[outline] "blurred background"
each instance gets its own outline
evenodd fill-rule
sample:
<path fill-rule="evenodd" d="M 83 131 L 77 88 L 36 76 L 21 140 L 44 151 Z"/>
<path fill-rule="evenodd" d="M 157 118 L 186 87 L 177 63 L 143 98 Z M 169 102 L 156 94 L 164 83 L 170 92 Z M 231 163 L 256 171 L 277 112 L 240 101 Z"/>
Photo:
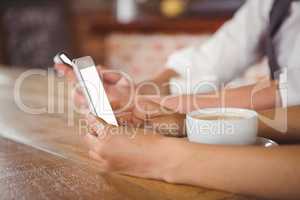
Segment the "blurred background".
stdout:
<path fill-rule="evenodd" d="M 145 79 L 162 67 L 171 53 L 176 50 L 192 44 L 205 42 L 222 24 L 232 17 L 233 13 L 243 4 L 245 0 L 1 0 L 0 47 L 0 62 L 2 67 L 46 68 L 52 66 L 52 60 L 57 51 L 65 51 L 74 57 L 89 55 L 93 57 L 97 63 L 113 68 L 121 69 L 136 77 L 137 81 Z"/>

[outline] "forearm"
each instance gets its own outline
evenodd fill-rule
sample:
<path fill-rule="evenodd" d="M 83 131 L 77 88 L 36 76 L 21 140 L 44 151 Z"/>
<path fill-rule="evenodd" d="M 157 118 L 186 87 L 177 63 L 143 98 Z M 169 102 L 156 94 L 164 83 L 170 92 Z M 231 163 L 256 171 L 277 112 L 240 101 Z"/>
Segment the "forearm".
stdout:
<path fill-rule="evenodd" d="M 207 97 L 203 97 L 199 96 L 196 101 L 198 106 L 205 107 L 235 107 L 251 109 L 258 110 L 263 110 L 273 108 L 276 106 L 276 102 L 280 102 L 280 97 L 278 93 L 278 88 L 276 82 L 270 82 L 268 81 L 264 83 L 260 83 L 253 85 L 245 86 L 237 88 L 231 89 L 226 89 L 222 90 L 217 94 L 215 98 Z"/>
<path fill-rule="evenodd" d="M 160 103 L 161 105 L 181 113 L 187 113 L 199 109 L 203 108 L 216 107 L 232 107 L 247 108 L 257 110 L 267 109 L 276 107 L 276 102 L 280 102 L 280 97 L 277 90 L 277 82 L 267 82 L 254 85 L 246 86 L 241 87 L 232 89 L 224 89 L 220 91 L 212 93 L 207 94 L 195 95 L 184 95 L 172 97 L 165 97 L 161 98 L 153 99 L 156 103 Z M 263 86 L 263 88 L 260 87 Z"/>
<path fill-rule="evenodd" d="M 164 69 L 159 73 L 153 77 L 149 80 L 145 81 L 142 82 L 137 85 L 137 94 L 144 95 L 166 95 L 170 94 L 169 87 L 169 82 L 171 78 L 177 76 L 177 74 L 174 70 L 166 68 L 167 69 Z"/>
<path fill-rule="evenodd" d="M 300 147 L 296 146 L 272 148 L 250 147 L 234 147 L 216 146 L 193 144 L 183 141 L 175 141 L 182 152 L 176 158 L 175 164 L 166 178 L 168 182 L 195 185 L 222 190 L 237 193 L 262 197 L 282 199 L 297 199 L 300 194 L 300 172 L 299 168 L 300 162 Z"/>

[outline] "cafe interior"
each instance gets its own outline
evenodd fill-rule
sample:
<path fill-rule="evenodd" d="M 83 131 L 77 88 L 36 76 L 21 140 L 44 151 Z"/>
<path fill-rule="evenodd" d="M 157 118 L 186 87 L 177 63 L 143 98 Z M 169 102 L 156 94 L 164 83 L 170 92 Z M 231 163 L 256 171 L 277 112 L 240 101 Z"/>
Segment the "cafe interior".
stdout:
<path fill-rule="evenodd" d="M 67 51 L 73 58 L 87 55 L 92 56 L 96 63 L 109 68 L 120 69 L 130 75 L 138 82 L 146 79 L 164 66 L 169 55 L 175 51 L 196 43 L 200 44 L 208 40 L 213 33 L 227 21 L 244 2 L 244 0 L 181 0 L 177 1 L 159 0 L 114 1 L 100 0 L 46 1 L 48 0 L 12 1 L 7 0 L 2 3 L 2 13 L 0 61 L 4 66 L 19 66 L 27 68 L 47 68 L 53 65 L 53 57 L 60 51 Z M 258 63 L 256 67 L 252 68 L 237 80 L 235 82 L 239 84 L 252 82 L 268 74 L 268 70 Z"/>
<path fill-rule="evenodd" d="M 169 55 L 176 51 L 194 44 L 204 44 L 225 23 L 232 18 L 235 12 L 244 4 L 245 0 L 1 0 L 0 5 L 1 10 L 0 19 L 0 170 L 0 199 L 184 199 L 188 200 L 197 199 L 219 200 L 224 199 L 238 199 L 242 200 L 259 198 L 199 187 L 171 184 L 160 181 L 99 172 L 96 162 L 88 157 L 85 145 L 77 134 L 79 128 L 76 123 L 80 117 L 69 110 L 68 95 L 68 86 L 59 87 L 66 81 L 53 70 L 53 58 L 59 52 L 64 51 L 73 58 L 91 56 L 97 65 L 101 65 L 103 69 L 116 69 L 127 73 L 137 82 L 149 79 L 155 73 L 164 67 Z M 253 83 L 269 75 L 269 70 L 264 59 L 230 83 L 233 87 Z M 23 74 L 30 69 L 35 70 L 33 75 Z M 27 79 L 20 84 L 19 81 L 24 75 Z M 295 117 L 300 112 L 292 111 L 291 115 Z M 13 93 L 17 88 L 21 90 L 20 94 Z M 263 127 L 267 133 L 271 129 Z M 296 129 L 293 124 L 292 130 Z"/>

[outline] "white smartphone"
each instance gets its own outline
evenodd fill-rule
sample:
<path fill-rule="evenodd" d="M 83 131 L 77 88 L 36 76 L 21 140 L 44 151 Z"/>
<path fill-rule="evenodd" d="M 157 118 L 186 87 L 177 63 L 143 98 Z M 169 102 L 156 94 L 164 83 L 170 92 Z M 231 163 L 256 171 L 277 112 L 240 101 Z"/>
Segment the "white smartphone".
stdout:
<path fill-rule="evenodd" d="M 91 112 L 96 116 L 102 119 L 109 124 L 113 125 L 118 126 L 118 124 L 109 101 L 102 82 L 99 75 L 94 62 L 92 58 L 88 56 L 76 59 L 75 58 L 72 62 L 65 53 L 59 53 L 54 59 L 54 63 L 62 63 L 72 67 L 80 84 L 83 89 L 84 94 L 89 106 Z"/>

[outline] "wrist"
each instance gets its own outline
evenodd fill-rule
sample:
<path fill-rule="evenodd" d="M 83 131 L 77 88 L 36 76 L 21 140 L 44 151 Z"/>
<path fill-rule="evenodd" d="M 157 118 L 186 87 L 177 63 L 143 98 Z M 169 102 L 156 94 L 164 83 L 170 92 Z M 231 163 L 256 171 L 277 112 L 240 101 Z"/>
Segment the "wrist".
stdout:
<path fill-rule="evenodd" d="M 177 76 L 177 74 L 174 70 L 170 69 L 166 68 L 168 69 L 164 69 L 155 76 L 148 80 L 147 81 L 143 81 L 138 84 L 137 85 L 138 91 L 137 89 L 137 94 L 148 95 L 165 95 L 170 94 L 169 85 L 169 80 L 173 77 Z"/>
<path fill-rule="evenodd" d="M 181 183 L 182 178 L 180 177 L 184 174 L 185 168 L 185 164 L 189 158 L 189 152 L 188 152 L 185 144 L 189 142 L 185 139 L 173 138 L 168 137 L 164 137 L 161 142 L 162 146 L 165 149 L 161 152 L 165 154 L 164 159 L 161 160 L 160 167 L 160 176 L 162 180 L 167 182 L 170 183 Z"/>

